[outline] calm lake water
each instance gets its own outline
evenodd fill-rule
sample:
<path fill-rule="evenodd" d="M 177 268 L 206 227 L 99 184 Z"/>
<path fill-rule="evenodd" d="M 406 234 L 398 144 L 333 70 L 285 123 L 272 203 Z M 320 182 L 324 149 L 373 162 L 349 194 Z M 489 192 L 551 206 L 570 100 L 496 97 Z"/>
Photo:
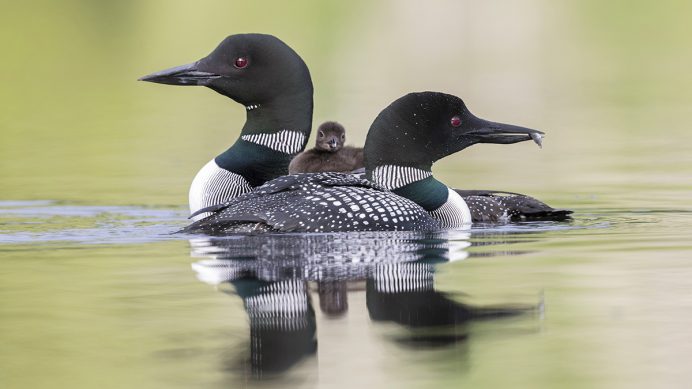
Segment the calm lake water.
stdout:
<path fill-rule="evenodd" d="M 499 1 L 351 2 L 338 5 L 309 1 L 263 4 L 211 1 L 201 10 L 191 2 L 40 2 L 8 4 L 0 17 L 3 59 L 0 63 L 0 328 L 0 388 L 396 387 L 573 387 L 578 388 L 687 387 L 692 377 L 692 81 L 691 4 L 679 0 L 658 3 L 530 0 L 510 3 Z M 137 76 L 204 57 L 225 35 L 250 31 L 271 33 L 283 39 L 306 59 L 315 83 L 315 124 L 334 118 L 346 125 L 350 144 L 361 145 L 370 122 L 389 102 L 411 90 L 438 90 L 459 95 L 479 117 L 541 129 L 547 133 L 542 151 L 530 143 L 508 146 L 479 145 L 437 163 L 434 174 L 450 186 L 472 189 L 502 189 L 531 194 L 555 206 L 574 209 L 572 221 L 523 223 L 428 234 L 411 233 L 241 236 L 214 239 L 170 234 L 187 223 L 187 187 L 198 169 L 237 138 L 245 110 L 208 90 L 136 83 Z"/>

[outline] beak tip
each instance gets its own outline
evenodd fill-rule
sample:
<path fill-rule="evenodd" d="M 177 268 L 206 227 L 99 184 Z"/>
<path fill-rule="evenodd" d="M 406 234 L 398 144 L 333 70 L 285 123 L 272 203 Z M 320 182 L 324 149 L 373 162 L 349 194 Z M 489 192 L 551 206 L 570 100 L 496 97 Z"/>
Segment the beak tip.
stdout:
<path fill-rule="evenodd" d="M 138 78 L 137 77 L 137 81 L 151 82 L 156 78 L 151 75 L 144 75 L 146 76 L 142 76 Z"/>
<path fill-rule="evenodd" d="M 220 75 L 212 73 L 197 70 L 197 62 L 185 65 L 177 66 L 137 78 L 137 81 L 151 82 L 154 83 L 172 85 L 206 85 L 211 80 L 221 77 Z"/>

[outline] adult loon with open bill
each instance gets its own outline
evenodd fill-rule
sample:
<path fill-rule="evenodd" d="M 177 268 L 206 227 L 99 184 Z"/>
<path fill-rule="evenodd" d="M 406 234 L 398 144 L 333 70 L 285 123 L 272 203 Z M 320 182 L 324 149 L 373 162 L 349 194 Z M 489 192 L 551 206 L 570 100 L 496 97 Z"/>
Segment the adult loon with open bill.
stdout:
<path fill-rule="evenodd" d="M 223 234 L 257 231 L 311 232 L 379 231 L 408 230 L 417 231 L 464 227 L 472 224 L 472 215 L 466 201 L 456 192 L 434 178 L 431 169 L 435 161 L 477 143 L 509 144 L 539 138 L 542 132 L 522 127 L 483 120 L 471 114 L 461 99 L 455 96 L 434 92 L 409 93 L 395 101 L 381 112 L 370 127 L 364 149 L 367 180 L 343 173 L 306 173 L 279 177 L 246 194 L 222 204 L 203 209 L 197 212 L 212 212 L 211 216 L 195 222 L 181 231 L 190 233 Z M 506 216 L 507 210 L 488 208 L 480 201 L 478 212 L 501 212 Z"/>
<path fill-rule="evenodd" d="M 211 54 L 193 63 L 168 69 L 143 77 L 139 80 L 164 84 L 190 86 L 198 85 L 207 87 L 245 106 L 247 111 L 246 121 L 237 140 L 232 146 L 210 161 L 198 172 L 190 187 L 189 202 L 191 212 L 227 201 L 252 189 L 272 179 L 288 173 L 288 166 L 293 157 L 305 149 L 311 130 L 313 107 L 313 86 L 308 68 L 299 55 L 286 44 L 274 36 L 261 34 L 240 34 L 226 37 Z"/>

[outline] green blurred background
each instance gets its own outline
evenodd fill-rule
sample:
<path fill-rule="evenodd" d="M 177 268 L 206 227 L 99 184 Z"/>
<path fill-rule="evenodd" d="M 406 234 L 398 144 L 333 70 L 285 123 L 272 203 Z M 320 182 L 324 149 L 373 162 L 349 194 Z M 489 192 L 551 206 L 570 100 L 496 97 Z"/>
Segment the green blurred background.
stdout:
<path fill-rule="evenodd" d="M 575 229 L 515 234 L 507 244 L 483 246 L 484 234 L 474 238 L 480 258 L 441 266 L 436 286 L 445 291 L 464 292 L 483 303 L 532 302 L 542 289 L 548 301 L 545 320 L 526 319 L 535 332 L 500 324 L 479 325 L 472 340 L 460 347 L 412 352 L 393 346 L 391 335 L 400 329 L 373 325 L 366 316 L 363 294 L 352 294 L 348 319 L 319 321 L 320 357 L 298 370 L 335 387 L 365 386 L 446 387 L 461 384 L 478 387 L 669 387 L 688 384 L 692 317 L 690 247 L 692 199 L 692 22 L 692 2 L 623 0 L 349 1 L 45 1 L 3 2 L 0 14 L 0 200 L 57 200 L 59 204 L 100 206 L 97 216 L 6 213 L 0 227 L 12 243 L 0 246 L 0 387 L 232 387 L 244 380 L 226 367 L 247 345 L 248 330 L 242 302 L 193 279 L 187 240 L 138 244 L 82 244 L 90 239 L 50 242 L 53 229 L 61 239 L 119 232 L 118 220 L 134 218 L 107 211 L 106 205 L 146 205 L 185 213 L 189 183 L 199 168 L 233 142 L 244 120 L 244 108 L 205 88 L 181 88 L 137 82 L 139 76 L 206 56 L 226 35 L 245 32 L 273 33 L 294 48 L 309 65 L 315 86 L 315 123 L 335 119 L 347 126 L 349 143 L 361 146 L 373 117 L 391 101 L 410 91 L 435 90 L 457 94 L 479 117 L 541 129 L 547 133 L 542 151 L 529 142 L 511 146 L 479 145 L 437 163 L 434 172 L 450 186 L 473 189 L 503 189 L 533 194 L 553 205 L 576 209 Z M 120 233 L 145 237 L 152 220 Z"/>
<path fill-rule="evenodd" d="M 542 129 L 548 133 L 543 151 L 528 143 L 512 146 L 479 145 L 442 161 L 435 170 L 447 183 L 466 188 L 496 188 L 529 192 L 565 206 L 574 200 L 566 194 L 610 194 L 610 184 L 627 184 L 652 190 L 654 186 L 679 185 L 679 174 L 690 174 L 691 153 L 684 152 L 691 138 L 688 131 L 692 99 L 692 25 L 689 21 L 692 3 L 685 1 L 498 1 L 290 1 L 116 1 L 65 1 L 6 2 L 0 15 L 0 44 L 4 55 L 0 65 L 0 164 L 1 199 L 51 199 L 82 203 L 111 204 L 184 205 L 190 180 L 203 164 L 231 144 L 243 124 L 244 108 L 205 88 L 180 88 L 136 82 L 137 77 L 171 66 L 191 62 L 209 53 L 224 36 L 245 31 L 275 34 L 295 49 L 308 63 L 315 83 L 315 124 L 331 119 L 340 121 L 347 127 L 350 144 L 361 145 L 373 117 L 391 101 L 409 91 L 438 90 L 461 96 L 473 112 L 482 117 Z"/>

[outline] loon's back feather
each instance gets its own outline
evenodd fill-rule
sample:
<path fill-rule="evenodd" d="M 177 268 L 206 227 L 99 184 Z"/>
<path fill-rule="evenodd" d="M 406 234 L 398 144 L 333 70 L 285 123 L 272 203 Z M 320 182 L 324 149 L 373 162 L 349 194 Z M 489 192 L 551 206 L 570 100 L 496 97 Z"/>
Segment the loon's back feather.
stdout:
<path fill-rule="evenodd" d="M 299 190 L 305 190 L 307 186 L 312 185 L 312 186 L 319 185 L 327 187 L 340 186 L 357 186 L 376 189 L 377 190 L 385 190 L 384 188 L 361 177 L 351 174 L 342 174 L 331 172 L 317 174 L 307 173 L 301 173 L 283 176 L 277 178 L 267 182 L 248 193 L 239 196 L 226 202 L 200 209 L 189 216 L 189 219 L 199 214 L 209 212 L 219 212 L 237 203 L 273 194 L 284 191 Z"/>
<path fill-rule="evenodd" d="M 464 190 L 454 189 L 464 200 L 467 204 L 472 215 L 473 222 L 480 222 L 493 223 L 501 221 L 534 220 L 550 220 L 557 221 L 569 219 L 573 211 L 566 209 L 559 209 L 553 208 L 541 201 L 527 195 L 512 192 L 487 190 Z"/>
<path fill-rule="evenodd" d="M 240 196 L 223 204 L 203 209 L 199 212 L 213 212 L 211 216 L 193 223 L 181 231 L 191 233 L 224 234 L 233 232 L 266 231 L 289 232 L 332 232 L 355 231 L 433 230 L 439 229 L 439 222 L 420 206 L 412 201 L 394 194 L 378 185 L 350 174 L 333 173 L 305 173 L 280 177 L 268 182 L 249 193 Z"/>

